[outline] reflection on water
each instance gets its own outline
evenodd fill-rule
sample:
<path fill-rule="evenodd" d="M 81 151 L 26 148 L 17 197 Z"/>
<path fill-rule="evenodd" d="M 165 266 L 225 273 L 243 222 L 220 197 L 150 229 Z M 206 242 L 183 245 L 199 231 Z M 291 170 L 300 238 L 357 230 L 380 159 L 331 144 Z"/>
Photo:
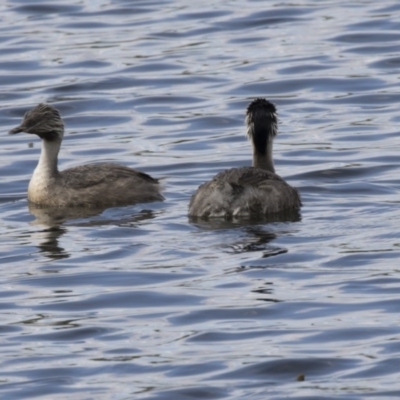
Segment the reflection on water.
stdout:
<path fill-rule="evenodd" d="M 114 226 L 134 228 L 139 228 L 141 223 L 147 220 L 155 219 L 156 215 L 153 210 L 142 210 L 137 213 L 111 218 L 100 215 L 105 209 L 75 208 L 55 208 L 38 206 L 32 203 L 28 203 L 29 212 L 37 218 L 30 224 L 48 227 L 35 233 L 36 240 L 40 236 L 40 242 L 37 246 L 42 254 L 51 259 L 58 259 L 67 258 L 70 256 L 66 250 L 59 246 L 59 241 L 62 235 L 68 233 L 68 227 L 73 227 L 92 228 L 108 226 Z"/>
<path fill-rule="evenodd" d="M 400 392 L 396 367 L 399 345 L 399 234 L 398 109 L 399 90 L 398 69 L 400 5 L 393 0 L 352 2 L 332 1 L 265 2 L 246 0 L 226 2 L 72 0 L 48 1 L 11 0 L 0 3 L 3 18 L 0 60 L 0 115 L 3 131 L 0 153 L 0 183 L 1 339 L 2 398 L 53 398 L 240 399 L 323 398 L 336 399 L 399 398 Z M 43 101 L 56 102 L 65 117 L 67 132 L 59 160 L 60 169 L 93 162 L 117 162 L 162 177 L 166 202 L 100 210 L 76 209 L 42 209 L 26 204 L 26 188 L 40 153 L 39 141 L 27 146 L 26 137 L 10 137 L 5 133 L 19 122 L 22 110 Z M 223 169 L 249 165 L 249 149 L 243 121 L 243 110 L 253 97 L 265 97 L 277 104 L 281 123 L 274 149 L 276 171 L 301 192 L 304 205 L 300 213 L 261 220 L 188 220 L 187 207 L 194 189 Z"/>
<path fill-rule="evenodd" d="M 81 207 L 68 208 L 66 207 L 62 208 L 48 207 L 40 206 L 32 203 L 28 203 L 28 207 L 31 214 L 37 218 L 31 223 L 43 225 L 51 227 L 57 227 L 61 225 L 68 220 L 83 219 L 92 217 L 102 213 L 104 209 L 100 209 Z"/>
<path fill-rule="evenodd" d="M 196 217 L 189 217 L 189 221 L 195 226 L 201 229 L 209 230 L 228 229 L 233 229 L 239 227 L 275 223 L 293 223 L 301 221 L 301 214 L 299 210 L 290 210 L 285 212 L 262 216 L 239 218 L 233 217 L 229 219 L 219 218 L 212 218 L 204 219 Z"/>
<path fill-rule="evenodd" d="M 59 240 L 62 235 L 66 233 L 67 230 L 59 227 L 54 226 L 54 227 L 46 229 L 40 232 L 40 244 L 38 244 L 39 252 L 44 254 L 44 256 L 55 260 L 59 259 L 68 258 L 69 254 L 65 250 L 64 248 L 59 245 Z"/>

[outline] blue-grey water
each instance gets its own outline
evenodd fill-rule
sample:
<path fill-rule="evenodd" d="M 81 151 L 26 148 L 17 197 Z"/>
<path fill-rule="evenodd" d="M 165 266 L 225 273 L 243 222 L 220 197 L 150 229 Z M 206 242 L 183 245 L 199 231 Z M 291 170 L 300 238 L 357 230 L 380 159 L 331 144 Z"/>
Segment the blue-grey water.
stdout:
<path fill-rule="evenodd" d="M 9 399 L 343 399 L 400 399 L 400 79 L 400 4 L 395 0 L 372 1 L 318 0 L 273 1 L 241 0 L 220 1 L 156 0 L 5 0 L 0 3 L 0 115 L 1 129 L 0 168 L 0 317 L 0 398 Z M 53 213 L 28 207 L 26 189 L 40 152 L 40 139 L 27 134 L 7 135 L 29 108 L 44 100 L 58 106 L 65 120 L 66 132 L 59 161 L 61 169 L 91 162 L 111 161 L 130 166 L 162 179 L 166 202 L 107 209 L 97 214 Z M 277 104 L 280 122 L 274 153 L 277 172 L 300 190 L 304 205 L 299 220 L 195 223 L 187 218 L 187 203 L 197 186 L 224 168 L 251 164 L 251 148 L 245 137 L 244 116 L 248 101 L 262 95 Z"/>

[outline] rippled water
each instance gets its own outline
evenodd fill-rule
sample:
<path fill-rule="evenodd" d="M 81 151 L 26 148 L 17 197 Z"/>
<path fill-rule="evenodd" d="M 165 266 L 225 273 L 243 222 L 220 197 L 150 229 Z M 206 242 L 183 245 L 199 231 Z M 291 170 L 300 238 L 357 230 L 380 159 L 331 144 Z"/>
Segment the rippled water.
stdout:
<path fill-rule="evenodd" d="M 400 276 L 398 262 L 400 243 L 399 117 L 400 5 L 395 0 L 369 1 L 220 1 L 38 0 L 7 0 L 1 4 L 0 115 L 3 134 L 0 153 L 1 311 L 1 365 L 0 398 L 158 399 L 284 399 L 355 399 L 400 397 Z M 9 137 L 7 131 L 18 124 L 25 110 L 45 100 L 59 107 L 68 127 L 60 159 L 61 169 L 93 161 L 116 161 L 162 178 L 166 202 L 110 209 L 93 215 L 55 213 L 28 208 L 25 190 L 40 153 L 39 139 L 25 134 Z M 187 202 L 197 186 L 225 167 L 249 165 L 251 153 L 243 123 L 246 104 L 256 96 L 266 97 L 278 106 L 281 129 L 274 148 L 277 171 L 301 191 L 304 204 L 300 220 L 238 223 L 193 223 L 187 219 Z"/>

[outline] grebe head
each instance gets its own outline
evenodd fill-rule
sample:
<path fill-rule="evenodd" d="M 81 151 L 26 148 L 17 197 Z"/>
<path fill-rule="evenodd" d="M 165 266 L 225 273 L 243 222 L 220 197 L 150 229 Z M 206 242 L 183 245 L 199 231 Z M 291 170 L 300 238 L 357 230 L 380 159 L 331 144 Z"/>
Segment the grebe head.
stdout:
<path fill-rule="evenodd" d="M 277 134 L 277 117 L 275 105 L 263 98 L 257 98 L 251 102 L 247 108 L 246 119 L 248 138 L 252 141 L 255 152 L 261 155 L 264 155 L 268 153 L 268 148 Z"/>
<path fill-rule="evenodd" d="M 9 134 L 14 134 L 24 132 L 37 135 L 42 139 L 48 141 L 61 141 L 64 133 L 64 125 L 59 112 L 55 107 L 45 103 L 40 103 L 32 109 L 26 112 L 20 125 L 10 131 Z"/>

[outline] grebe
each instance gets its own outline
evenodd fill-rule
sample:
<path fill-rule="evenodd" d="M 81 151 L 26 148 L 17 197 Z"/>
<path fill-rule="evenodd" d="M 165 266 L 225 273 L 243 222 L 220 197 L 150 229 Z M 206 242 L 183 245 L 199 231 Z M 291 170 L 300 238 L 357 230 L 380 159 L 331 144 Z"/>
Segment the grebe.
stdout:
<path fill-rule="evenodd" d="M 234 217 L 249 217 L 295 211 L 299 210 L 302 204 L 298 191 L 289 185 L 279 176 L 275 172 L 272 156 L 273 139 L 277 134 L 277 118 L 275 105 L 263 98 L 259 98 L 252 101 L 247 108 L 246 121 L 248 138 L 252 142 L 253 152 L 253 166 L 228 169 L 217 174 L 212 180 L 201 185 L 193 195 L 189 205 L 189 216 L 202 218 L 217 217 L 229 218 Z"/>
<path fill-rule="evenodd" d="M 42 141 L 42 148 L 40 158 L 29 184 L 28 191 L 28 200 L 38 205 L 53 207 L 108 207 L 163 200 L 157 180 L 146 174 L 125 166 L 109 163 L 85 165 L 72 168 L 59 172 L 57 164 L 58 156 L 64 133 L 64 125 L 58 110 L 49 104 L 42 103 L 25 113 L 22 124 L 8 132 L 12 134 L 23 132 L 38 135 Z"/>

